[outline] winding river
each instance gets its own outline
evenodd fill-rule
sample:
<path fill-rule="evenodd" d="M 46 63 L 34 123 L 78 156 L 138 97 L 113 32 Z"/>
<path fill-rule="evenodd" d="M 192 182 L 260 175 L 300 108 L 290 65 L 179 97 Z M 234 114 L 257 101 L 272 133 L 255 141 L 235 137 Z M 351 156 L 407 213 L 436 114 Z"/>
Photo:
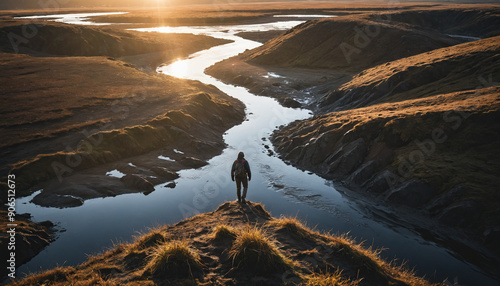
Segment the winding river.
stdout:
<path fill-rule="evenodd" d="M 253 95 L 244 88 L 225 84 L 205 74 L 204 69 L 219 61 L 260 45 L 261 44 L 236 36 L 239 32 L 290 28 L 304 21 L 282 21 L 276 17 L 276 22 L 265 24 L 233 26 L 179 27 L 162 27 L 137 30 L 147 32 L 182 33 L 202 34 L 232 40 L 233 42 L 196 53 L 186 59 L 158 67 L 157 71 L 168 75 L 195 80 L 215 86 L 227 94 L 241 100 L 246 106 L 246 119 L 243 123 L 228 130 L 224 136 L 227 147 L 222 154 L 211 159 L 206 167 L 181 171 L 174 190 L 158 185 L 152 194 L 129 194 L 116 197 L 88 200 L 80 207 L 63 209 L 39 207 L 28 202 L 35 196 L 19 199 L 18 213 L 32 213 L 35 221 L 51 220 L 65 231 L 58 234 L 57 240 L 43 250 L 39 255 L 18 269 L 19 274 L 50 268 L 59 265 L 73 265 L 83 262 L 88 254 L 93 254 L 112 247 L 115 243 L 131 241 L 133 235 L 159 224 L 172 224 L 194 214 L 214 210 L 222 203 L 236 198 L 235 187 L 229 176 L 230 167 L 238 151 L 244 151 L 252 169 L 253 176 L 249 188 L 247 199 L 256 202 L 262 202 L 273 216 L 288 215 L 298 217 L 320 230 L 341 233 L 349 232 L 351 236 L 370 245 L 386 249 L 381 254 L 388 259 L 396 258 L 407 261 L 408 266 L 433 281 L 457 281 L 461 285 L 497 285 L 496 281 L 481 273 L 479 269 L 457 258 L 449 250 L 426 240 L 410 230 L 382 219 L 375 218 L 367 212 L 362 203 L 346 197 L 329 182 L 313 174 L 299 170 L 286 164 L 274 155 L 269 155 L 269 150 L 273 151 L 268 138 L 274 129 L 295 120 L 311 117 L 309 110 L 284 108 L 274 99 Z"/>

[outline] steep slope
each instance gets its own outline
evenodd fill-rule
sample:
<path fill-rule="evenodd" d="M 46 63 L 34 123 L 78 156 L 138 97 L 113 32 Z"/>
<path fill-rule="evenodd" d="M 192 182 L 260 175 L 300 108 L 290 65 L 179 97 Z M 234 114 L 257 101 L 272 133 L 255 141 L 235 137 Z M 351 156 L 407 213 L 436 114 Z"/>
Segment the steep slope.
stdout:
<path fill-rule="evenodd" d="M 392 102 L 429 96 L 457 91 L 473 89 L 481 85 L 494 85 L 493 77 L 500 67 L 500 36 L 481 40 L 436 50 L 391 62 L 368 69 L 358 74 L 350 81 L 329 93 L 319 102 L 322 111 L 334 111 L 362 107 L 383 102 Z"/>

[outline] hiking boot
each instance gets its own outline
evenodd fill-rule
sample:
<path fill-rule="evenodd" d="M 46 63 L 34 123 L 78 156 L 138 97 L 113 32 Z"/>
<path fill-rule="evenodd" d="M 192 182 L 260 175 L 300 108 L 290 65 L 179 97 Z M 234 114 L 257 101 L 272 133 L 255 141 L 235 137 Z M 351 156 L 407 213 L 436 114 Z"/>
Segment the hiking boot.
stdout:
<path fill-rule="evenodd" d="M 242 199 L 242 203 L 244 203 L 245 205 L 246 201 L 245 199 L 244 199 Z"/>
<path fill-rule="evenodd" d="M 239 198 L 237 199 L 238 203 L 241 203 L 243 201 Z"/>

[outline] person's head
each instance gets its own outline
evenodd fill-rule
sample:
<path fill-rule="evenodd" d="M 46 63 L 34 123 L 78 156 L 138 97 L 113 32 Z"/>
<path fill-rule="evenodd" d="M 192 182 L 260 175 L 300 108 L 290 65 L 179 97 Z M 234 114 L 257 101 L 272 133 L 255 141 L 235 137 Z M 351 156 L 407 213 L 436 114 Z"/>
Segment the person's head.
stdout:
<path fill-rule="evenodd" d="M 238 159 L 240 160 L 244 158 L 244 154 L 241 150 L 238 154 Z"/>

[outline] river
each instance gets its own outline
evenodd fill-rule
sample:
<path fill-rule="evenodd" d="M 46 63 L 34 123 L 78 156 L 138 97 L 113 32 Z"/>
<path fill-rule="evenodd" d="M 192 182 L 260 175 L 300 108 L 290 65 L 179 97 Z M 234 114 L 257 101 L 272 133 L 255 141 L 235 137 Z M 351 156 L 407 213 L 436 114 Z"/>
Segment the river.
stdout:
<path fill-rule="evenodd" d="M 193 54 L 186 59 L 158 67 L 157 71 L 168 75 L 191 79 L 214 85 L 225 93 L 242 101 L 246 106 L 246 119 L 243 123 L 228 130 L 223 137 L 228 147 L 221 154 L 211 159 L 206 167 L 181 171 L 174 189 L 165 188 L 162 184 L 155 186 L 155 191 L 149 195 L 139 194 L 130 194 L 113 197 L 88 200 L 80 207 L 61 209 L 39 207 L 29 202 L 33 196 L 18 199 L 18 213 L 32 213 L 35 221 L 49 220 L 55 222 L 65 232 L 60 232 L 56 240 L 28 263 L 18 269 L 19 274 L 50 268 L 60 265 L 75 265 L 84 261 L 88 254 L 98 253 L 120 242 L 129 242 L 137 232 L 161 224 L 173 224 L 193 214 L 215 210 L 222 202 L 236 199 L 235 187 L 229 176 L 231 166 L 239 150 L 244 151 L 251 166 L 253 175 L 249 187 L 247 200 L 261 202 L 275 218 L 281 215 L 296 216 L 319 230 L 335 233 L 345 233 L 376 248 L 385 248 L 381 255 L 390 260 L 407 261 L 408 266 L 415 269 L 416 273 L 434 281 L 457 281 L 462 285 L 497 285 L 497 282 L 483 274 L 478 268 L 457 258 L 449 250 L 424 239 L 417 233 L 386 220 L 372 217 L 361 202 L 346 197 L 329 182 L 311 173 L 302 171 L 284 163 L 275 155 L 268 155 L 273 148 L 269 140 L 270 133 L 279 126 L 300 119 L 309 118 L 312 114 L 309 110 L 284 108 L 276 100 L 251 94 L 244 88 L 223 83 L 205 74 L 204 69 L 219 61 L 260 45 L 259 43 L 238 37 L 236 33 L 244 31 L 256 31 L 291 28 L 303 21 L 281 21 L 277 17 L 275 23 L 231 26 L 179 27 L 162 27 L 137 30 L 145 32 L 184 33 L 202 34 L 234 41 L 228 44 L 218 46 Z"/>

